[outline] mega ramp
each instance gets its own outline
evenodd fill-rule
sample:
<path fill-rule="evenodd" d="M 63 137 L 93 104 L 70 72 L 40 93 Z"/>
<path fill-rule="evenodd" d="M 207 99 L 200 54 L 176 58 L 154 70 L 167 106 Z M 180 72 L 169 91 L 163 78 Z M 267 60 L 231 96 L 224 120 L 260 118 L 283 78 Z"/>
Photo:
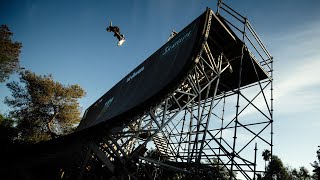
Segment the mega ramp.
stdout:
<path fill-rule="evenodd" d="M 207 10 L 154 53 L 120 81 L 87 109 L 76 131 L 69 135 L 34 145 L 5 147 L 1 149 L 1 154 L 5 156 L 1 163 L 4 176 L 10 179 L 76 179 L 131 178 L 153 179 L 149 171 L 156 171 L 163 168 L 163 172 L 167 171 L 187 174 L 194 178 L 204 173 L 221 164 L 230 169 L 231 175 L 234 171 L 233 167 L 237 168 L 241 173 L 252 172 L 257 165 L 239 155 L 254 140 L 260 138 L 262 131 L 271 126 L 272 120 L 272 105 L 269 113 L 263 114 L 268 121 L 244 124 L 238 124 L 239 115 L 248 105 L 240 111 L 237 101 L 235 118 L 231 119 L 228 123 L 224 123 L 224 117 L 217 117 L 222 122 L 220 127 L 210 130 L 211 115 L 219 116 L 211 111 L 220 101 L 228 96 L 237 95 L 239 100 L 241 88 L 259 84 L 261 88 L 258 94 L 265 96 L 262 92 L 268 84 L 272 84 L 272 76 L 265 70 L 248 49 L 244 41 L 239 39 L 222 16 L 214 14 L 211 8 Z M 241 127 L 255 136 L 238 152 L 236 146 L 237 130 Z M 145 153 L 148 141 L 152 141 L 160 154 L 157 161 Z M 235 131 L 233 141 L 222 136 L 223 132 L 227 132 L 231 129 Z M 266 126 L 258 133 L 252 131 L 248 127 L 261 124 Z M 262 88 L 261 80 L 267 80 L 267 85 Z M 218 164 L 211 164 L 212 157 L 217 159 Z M 185 113 L 173 122 L 180 112 Z M 225 102 L 222 109 L 224 115 Z M 251 106 L 253 101 L 248 100 Z M 269 145 L 273 144 L 268 142 L 264 140 Z"/>

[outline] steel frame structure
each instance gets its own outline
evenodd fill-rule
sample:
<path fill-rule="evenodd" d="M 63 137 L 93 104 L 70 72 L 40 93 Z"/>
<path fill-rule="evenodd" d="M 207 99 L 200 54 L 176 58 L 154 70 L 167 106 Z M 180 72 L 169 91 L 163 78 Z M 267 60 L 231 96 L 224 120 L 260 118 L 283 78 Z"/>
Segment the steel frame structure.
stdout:
<path fill-rule="evenodd" d="M 103 134 L 94 138 L 84 148 L 85 156 L 77 162 L 72 172 L 78 172 L 78 179 L 95 179 L 100 176 L 118 179 L 159 179 L 164 178 L 164 172 L 174 172 L 185 178 L 196 178 L 201 179 L 216 177 L 211 172 L 212 167 L 217 167 L 228 170 L 230 179 L 242 178 L 247 179 L 256 179 L 258 173 L 263 172 L 263 167 L 259 166 L 257 157 L 263 149 L 269 149 L 272 153 L 273 139 L 273 58 L 255 32 L 247 19 L 242 16 L 221 1 L 218 1 L 217 15 L 227 14 L 242 24 L 242 28 L 237 27 L 228 19 L 224 19 L 232 29 L 240 34 L 243 42 L 242 52 L 237 59 L 227 59 L 223 52 L 218 54 L 214 53 L 215 49 L 210 49 L 208 42 L 213 37 L 207 32 L 200 55 L 195 59 L 197 63 L 180 84 L 167 95 L 162 101 L 143 113 L 133 118 L 129 124 L 110 129 L 107 125 Z M 257 74 L 255 83 L 245 86 L 240 85 L 243 77 L 242 71 L 243 51 L 252 48 L 251 61 L 259 62 L 260 67 L 265 70 L 269 77 L 261 80 Z M 240 61 L 238 87 L 227 92 L 220 92 L 218 88 L 224 85 L 220 78 L 224 73 L 232 73 L 231 61 Z M 155 149 L 146 153 L 148 149 Z"/>

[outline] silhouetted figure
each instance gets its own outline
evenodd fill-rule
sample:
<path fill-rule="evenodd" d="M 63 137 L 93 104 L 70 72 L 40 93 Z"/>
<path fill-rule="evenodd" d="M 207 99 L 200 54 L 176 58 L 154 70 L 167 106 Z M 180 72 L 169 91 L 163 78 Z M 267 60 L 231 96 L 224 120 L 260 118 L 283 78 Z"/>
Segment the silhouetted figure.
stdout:
<path fill-rule="evenodd" d="M 173 30 L 172 31 L 168 39 L 168 41 L 169 41 L 179 33 Z"/>
<path fill-rule="evenodd" d="M 107 29 L 108 32 L 113 32 L 115 37 L 117 37 L 117 38 L 119 42 L 118 41 L 118 46 L 121 46 L 125 41 L 124 35 L 122 34 L 120 34 L 120 30 L 118 26 L 112 26 L 112 22 L 110 22 L 110 24 L 108 28 Z"/>

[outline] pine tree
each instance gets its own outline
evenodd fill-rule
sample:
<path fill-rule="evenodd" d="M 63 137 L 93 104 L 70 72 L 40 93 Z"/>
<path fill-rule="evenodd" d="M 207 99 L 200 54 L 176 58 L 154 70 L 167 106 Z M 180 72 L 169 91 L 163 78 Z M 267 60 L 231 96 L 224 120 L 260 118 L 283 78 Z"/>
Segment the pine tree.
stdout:
<path fill-rule="evenodd" d="M 28 142 L 36 142 L 44 140 L 48 140 L 70 132 L 80 120 L 80 108 L 77 100 L 85 95 L 84 90 L 78 85 L 68 85 L 66 86 L 54 81 L 52 75 L 43 75 L 45 76 L 37 75 L 30 71 L 20 71 L 20 83 L 15 81 L 8 83 L 7 86 L 12 93 L 12 97 L 5 97 L 5 103 L 13 109 L 9 113 L 10 117 L 18 123 L 17 127 L 19 131 L 19 135 L 18 138 Z"/>
<path fill-rule="evenodd" d="M 10 30 L 7 25 L 1 25 L 0 28 L 0 83 L 3 82 L 9 78 L 10 74 L 11 74 L 20 70 L 19 61 L 20 50 L 22 46 L 20 42 L 14 42 L 10 39 L 13 34 Z"/>
<path fill-rule="evenodd" d="M 313 172 L 314 173 L 312 177 L 314 178 L 312 179 L 320 180 L 320 146 L 318 146 L 319 148 L 319 150 L 317 150 L 317 161 L 313 161 L 315 162 L 311 164 L 314 169 Z"/>

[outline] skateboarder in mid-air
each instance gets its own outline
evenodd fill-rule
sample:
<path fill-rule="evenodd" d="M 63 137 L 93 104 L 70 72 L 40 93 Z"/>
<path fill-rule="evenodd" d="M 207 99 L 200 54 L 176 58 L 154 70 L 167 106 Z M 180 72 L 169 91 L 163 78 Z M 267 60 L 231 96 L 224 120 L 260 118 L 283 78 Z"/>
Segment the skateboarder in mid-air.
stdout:
<path fill-rule="evenodd" d="M 125 39 L 123 34 L 120 34 L 120 30 L 118 26 L 112 26 L 112 22 L 110 22 L 110 24 L 108 28 L 107 29 L 108 32 L 113 32 L 115 37 L 117 37 L 119 41 L 117 45 L 120 46 L 125 42 Z"/>

